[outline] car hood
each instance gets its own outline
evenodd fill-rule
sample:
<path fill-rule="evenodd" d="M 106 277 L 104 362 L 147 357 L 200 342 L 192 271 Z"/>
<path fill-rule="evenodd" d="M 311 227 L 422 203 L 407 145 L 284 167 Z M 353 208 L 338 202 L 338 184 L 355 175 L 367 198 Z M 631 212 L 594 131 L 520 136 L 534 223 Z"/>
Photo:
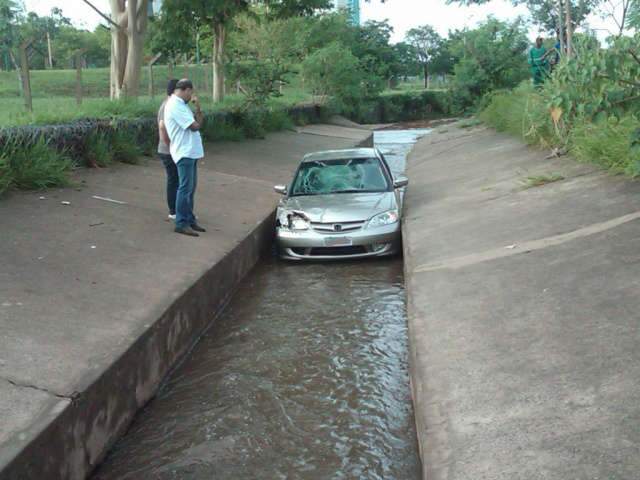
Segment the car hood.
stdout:
<path fill-rule="evenodd" d="M 366 220 L 379 213 L 397 208 L 396 199 L 393 192 L 379 192 L 375 193 L 353 193 L 301 196 L 290 197 L 283 202 L 282 208 L 304 212 L 311 222 L 329 223 Z"/>

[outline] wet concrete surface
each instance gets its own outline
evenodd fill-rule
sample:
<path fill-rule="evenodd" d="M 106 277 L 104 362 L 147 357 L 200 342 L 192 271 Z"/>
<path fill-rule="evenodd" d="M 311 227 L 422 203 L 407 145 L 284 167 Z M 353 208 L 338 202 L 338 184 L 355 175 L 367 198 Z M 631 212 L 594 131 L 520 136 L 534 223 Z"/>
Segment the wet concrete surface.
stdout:
<path fill-rule="evenodd" d="M 421 476 L 407 370 L 407 333 L 402 262 L 399 258 L 376 261 L 321 264 L 291 264 L 268 258 L 242 284 L 223 314 L 133 424 L 127 435 L 119 442 L 93 476 L 94 480 L 162 479 L 416 479 Z M 406 155 L 419 136 L 428 131 L 409 132 L 376 132 L 376 142 L 395 173 L 404 172 Z"/>

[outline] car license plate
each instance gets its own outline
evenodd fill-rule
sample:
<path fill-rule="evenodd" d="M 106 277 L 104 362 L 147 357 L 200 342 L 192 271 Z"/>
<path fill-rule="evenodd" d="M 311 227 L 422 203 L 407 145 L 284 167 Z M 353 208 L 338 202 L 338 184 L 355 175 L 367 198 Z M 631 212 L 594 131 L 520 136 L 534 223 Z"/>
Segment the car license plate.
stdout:
<path fill-rule="evenodd" d="M 325 246 L 331 247 L 346 246 L 351 246 L 352 244 L 352 239 L 348 237 L 328 237 L 326 238 L 325 239 Z"/>

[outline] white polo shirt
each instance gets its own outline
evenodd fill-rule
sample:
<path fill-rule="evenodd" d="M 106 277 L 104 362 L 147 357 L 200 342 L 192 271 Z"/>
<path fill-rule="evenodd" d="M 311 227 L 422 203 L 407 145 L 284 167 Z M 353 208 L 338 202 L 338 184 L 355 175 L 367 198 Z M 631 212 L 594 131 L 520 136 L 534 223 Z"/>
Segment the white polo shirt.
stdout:
<path fill-rule="evenodd" d="M 164 121 L 167 132 L 170 139 L 170 152 L 173 160 L 176 164 L 183 158 L 201 159 L 204 155 L 203 146 L 201 136 L 199 131 L 193 131 L 188 128 L 195 120 L 194 114 L 187 104 L 179 97 L 174 94 L 167 101 L 164 111 Z"/>

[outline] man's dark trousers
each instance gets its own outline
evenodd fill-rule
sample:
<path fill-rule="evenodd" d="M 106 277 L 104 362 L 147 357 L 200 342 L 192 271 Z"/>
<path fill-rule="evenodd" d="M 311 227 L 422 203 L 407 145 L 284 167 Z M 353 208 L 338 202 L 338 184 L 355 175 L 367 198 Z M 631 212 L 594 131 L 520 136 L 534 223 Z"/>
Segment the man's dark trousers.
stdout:
<path fill-rule="evenodd" d="M 166 190 L 167 203 L 170 215 L 176 215 L 176 199 L 179 183 L 179 179 L 177 167 L 170 154 L 166 154 L 158 153 L 158 155 L 164 167 L 165 167 L 167 179 Z"/>

